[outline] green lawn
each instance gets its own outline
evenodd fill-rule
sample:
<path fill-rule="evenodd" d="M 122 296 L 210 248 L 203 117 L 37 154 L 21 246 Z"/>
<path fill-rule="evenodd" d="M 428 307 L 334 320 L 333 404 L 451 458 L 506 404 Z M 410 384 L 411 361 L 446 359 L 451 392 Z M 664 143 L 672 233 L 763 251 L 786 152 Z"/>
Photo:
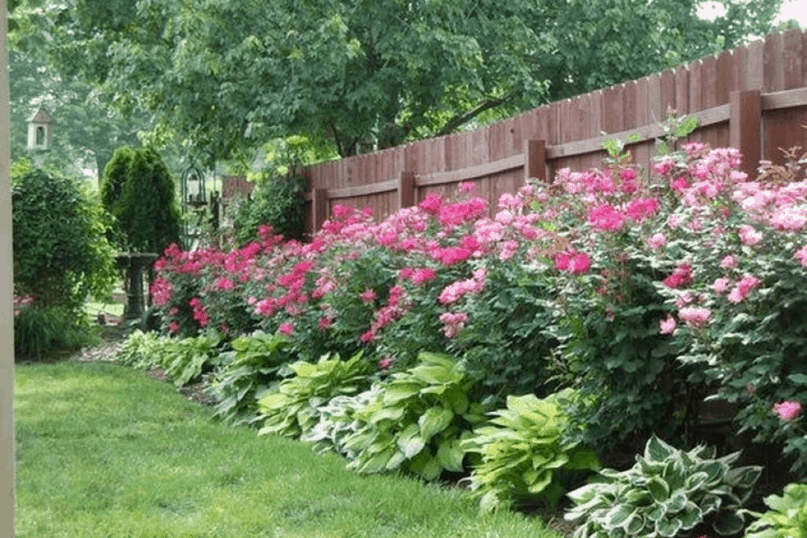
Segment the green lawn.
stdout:
<path fill-rule="evenodd" d="M 227 427 L 213 421 L 208 410 L 186 400 L 169 385 L 150 379 L 142 372 L 110 364 L 65 362 L 51 365 L 17 365 L 16 372 L 17 480 L 17 534 L 20 538 L 165 537 L 419 537 L 504 537 L 557 538 L 561 535 L 545 529 L 540 520 L 509 512 L 480 517 L 475 506 L 460 490 L 429 485 L 397 476 L 362 476 L 345 470 L 342 459 L 315 455 L 306 444 L 275 437 L 258 437 L 254 430 Z"/>

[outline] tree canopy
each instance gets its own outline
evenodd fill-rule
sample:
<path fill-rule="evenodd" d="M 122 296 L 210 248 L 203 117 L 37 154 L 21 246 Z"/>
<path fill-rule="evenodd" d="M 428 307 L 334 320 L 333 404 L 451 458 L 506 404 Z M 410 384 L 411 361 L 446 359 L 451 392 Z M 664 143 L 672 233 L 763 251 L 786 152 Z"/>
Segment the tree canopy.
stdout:
<path fill-rule="evenodd" d="M 12 14 L 13 46 L 45 51 L 49 62 L 65 75 L 78 76 L 95 85 L 109 102 L 126 112 L 141 107 L 154 115 L 153 142 L 177 135 L 188 139 L 211 160 L 228 158 L 245 148 L 256 148 L 269 139 L 294 135 L 306 137 L 316 144 L 332 144 L 342 156 L 454 131 L 469 122 L 497 119 L 554 100 L 632 79 L 743 43 L 748 37 L 768 34 L 783 0 L 722 0 L 726 13 L 710 22 L 697 15 L 702 0 L 432 0 L 124 0 L 21 0 Z"/>

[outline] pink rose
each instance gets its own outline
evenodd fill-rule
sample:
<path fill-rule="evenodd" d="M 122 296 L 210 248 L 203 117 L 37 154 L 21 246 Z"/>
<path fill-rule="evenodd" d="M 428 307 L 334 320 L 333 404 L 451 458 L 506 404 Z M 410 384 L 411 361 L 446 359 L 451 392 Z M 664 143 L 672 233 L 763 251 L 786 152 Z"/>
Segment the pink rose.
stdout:
<path fill-rule="evenodd" d="M 773 411 L 783 420 L 790 421 L 796 418 L 801 413 L 801 403 L 794 401 L 786 401 L 784 402 L 774 404 Z"/>

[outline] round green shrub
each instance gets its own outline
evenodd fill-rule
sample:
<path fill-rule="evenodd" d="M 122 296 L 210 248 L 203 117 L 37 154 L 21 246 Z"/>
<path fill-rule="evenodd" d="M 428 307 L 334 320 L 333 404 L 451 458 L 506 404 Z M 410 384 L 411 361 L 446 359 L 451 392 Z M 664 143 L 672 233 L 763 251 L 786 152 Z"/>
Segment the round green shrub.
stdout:
<path fill-rule="evenodd" d="M 117 271 L 114 259 L 115 253 L 106 236 L 111 221 L 98 200 L 79 180 L 22 165 L 14 168 L 12 175 L 13 236 L 13 263 L 15 296 L 30 295 L 36 297 L 33 307 L 60 307 L 72 312 L 78 312 L 89 293 L 97 297 L 108 296 L 117 277 Z"/>

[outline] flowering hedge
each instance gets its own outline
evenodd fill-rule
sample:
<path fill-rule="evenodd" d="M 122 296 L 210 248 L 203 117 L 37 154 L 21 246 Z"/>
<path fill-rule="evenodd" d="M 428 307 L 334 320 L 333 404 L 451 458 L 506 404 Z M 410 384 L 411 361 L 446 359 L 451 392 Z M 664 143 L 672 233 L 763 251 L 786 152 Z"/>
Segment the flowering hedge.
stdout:
<path fill-rule="evenodd" d="M 735 149 L 713 149 L 691 142 L 681 152 L 660 156 L 647 172 L 631 164 L 628 154 L 615 154 L 603 170 L 560 171 L 552 184 L 531 184 L 500 198 L 492 218 L 487 200 L 474 196 L 474 185 L 462 184 L 458 201 L 429 194 L 415 207 L 403 209 L 376 225 L 369 212 L 338 205 L 309 244 L 282 240 L 264 226 L 257 241 L 230 253 L 210 249 L 186 252 L 172 246 L 158 262 L 152 300 L 163 309 L 165 331 L 186 336 L 211 326 L 233 337 L 259 329 L 288 335 L 300 360 L 313 360 L 330 351 L 349 356 L 361 349 L 386 369 L 409 368 L 420 351 L 446 351 L 461 358 L 482 389 L 478 397 L 503 402 L 506 395 L 532 393 L 542 396 L 571 385 L 583 396 L 570 412 L 573 435 L 602 449 L 623 441 L 639 446 L 651 431 L 672 436 L 690 432 L 703 397 L 714 394 L 741 404 L 738 425 L 754 430 L 761 440 L 784 439 L 800 473 L 807 470 L 807 439 L 799 429 L 799 402 L 807 399 L 807 289 L 807 183 L 793 169 L 762 163 L 760 178 L 753 181 L 740 171 L 741 157 Z"/>

